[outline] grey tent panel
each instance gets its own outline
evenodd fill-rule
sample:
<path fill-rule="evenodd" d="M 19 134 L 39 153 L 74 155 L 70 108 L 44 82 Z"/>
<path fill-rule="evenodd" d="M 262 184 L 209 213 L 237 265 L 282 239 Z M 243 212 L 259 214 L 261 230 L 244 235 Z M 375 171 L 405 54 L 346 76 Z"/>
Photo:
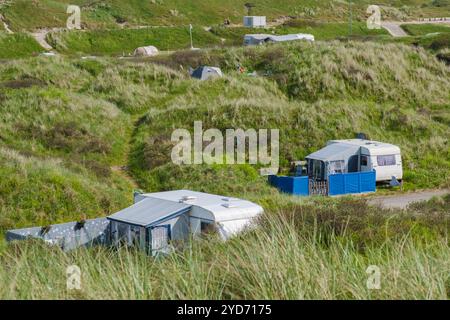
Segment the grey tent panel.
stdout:
<path fill-rule="evenodd" d="M 77 248 L 81 246 L 87 246 L 101 244 L 107 245 L 108 240 L 109 226 L 110 222 L 105 218 L 87 220 L 82 224 L 75 222 L 51 225 L 47 232 L 43 233 L 43 227 L 38 227 L 26 228 L 22 229 L 10 230 L 6 233 L 6 239 L 8 242 L 18 240 L 25 240 L 29 238 L 34 238 L 41 239 L 47 243 L 60 246 L 64 250 L 69 250 Z"/>
<path fill-rule="evenodd" d="M 203 73 L 203 67 L 198 67 L 200 68 L 195 69 L 192 74 L 192 77 L 199 79 L 202 79 Z"/>
<path fill-rule="evenodd" d="M 108 217 L 108 219 L 134 225 L 145 227 L 151 226 L 151 225 L 170 217 L 173 217 L 186 212 L 191 208 L 191 205 L 161 199 L 151 198 L 146 198 L 133 205 Z"/>
<path fill-rule="evenodd" d="M 323 148 L 318 151 L 311 154 L 306 157 L 307 159 L 311 159 L 323 161 L 348 160 L 351 156 L 359 153 L 360 147 L 361 146 L 346 144 L 334 143 Z"/>

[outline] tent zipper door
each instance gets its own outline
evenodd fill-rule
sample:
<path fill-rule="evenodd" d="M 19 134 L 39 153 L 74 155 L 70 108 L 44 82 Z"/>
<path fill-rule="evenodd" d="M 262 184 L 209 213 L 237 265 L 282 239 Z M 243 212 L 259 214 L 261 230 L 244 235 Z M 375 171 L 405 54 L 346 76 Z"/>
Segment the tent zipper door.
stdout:
<path fill-rule="evenodd" d="M 170 225 L 163 225 L 147 228 L 146 237 L 147 242 L 148 254 L 155 255 L 162 252 L 166 254 L 169 250 L 169 242 L 171 238 L 171 230 Z"/>

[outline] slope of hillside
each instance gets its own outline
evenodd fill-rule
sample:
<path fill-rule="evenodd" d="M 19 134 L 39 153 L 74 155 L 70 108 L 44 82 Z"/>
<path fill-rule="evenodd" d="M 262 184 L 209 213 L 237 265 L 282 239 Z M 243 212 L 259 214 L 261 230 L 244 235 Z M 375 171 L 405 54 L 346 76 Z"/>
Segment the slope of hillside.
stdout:
<path fill-rule="evenodd" d="M 26 59 L 26 62 L 13 62 L 3 63 L 0 67 L 0 167 L 0 203 L 0 229 L 37 224 L 44 224 L 103 215 L 123 207 L 130 201 L 132 187 L 128 182 L 110 170 L 110 166 L 125 162 L 127 137 L 131 124 L 130 117 L 115 105 L 103 99 L 94 97 L 84 92 L 84 87 L 89 85 L 95 78 L 79 64 L 56 59 L 43 58 Z"/>
<path fill-rule="evenodd" d="M 161 51 L 169 51 L 190 48 L 191 44 L 189 31 L 189 27 L 157 27 L 153 28 L 127 29 L 82 31 L 62 32 L 52 32 L 47 37 L 49 44 L 60 52 L 66 54 L 103 55 L 132 55 L 135 49 L 139 47 L 151 45 L 155 46 Z M 195 45 L 199 47 L 211 47 L 222 45 L 221 39 L 210 32 L 204 30 L 196 27 L 193 31 L 195 38 Z"/>
<path fill-rule="evenodd" d="M 22 0 L 9 1 L 0 9 L 13 30 L 32 30 L 39 28 L 64 27 L 68 16 L 66 12 L 68 4 L 79 5 L 82 10 L 82 22 L 85 27 L 90 29 L 95 28 L 116 27 L 120 24 L 136 25 L 179 25 L 193 23 L 206 26 L 224 23 L 224 19 L 229 18 L 234 23 L 241 23 L 242 17 L 246 12 L 244 5 L 247 1 L 243 0 L 231 0 L 226 2 L 218 0 L 156 0 L 152 1 L 136 0 L 107 0 L 103 1 L 93 0 L 42 0 L 38 1 Z M 302 1 L 292 0 L 277 1 L 271 0 L 252 1 L 256 4 L 252 14 L 265 15 L 271 20 L 281 17 L 291 16 L 312 18 L 331 21 L 348 21 L 348 5 L 347 1 L 331 0 L 320 1 L 314 0 L 306 0 Z M 399 20 L 410 17 L 429 16 L 449 16 L 450 6 L 443 0 L 438 1 L 434 0 L 381 0 L 376 3 L 381 5 L 384 18 Z M 366 20 L 366 8 L 373 3 L 368 0 L 356 0 L 352 6 L 354 20 Z"/>
<path fill-rule="evenodd" d="M 56 31 L 49 33 L 47 37 L 48 41 L 57 51 L 67 54 L 102 55 L 131 55 L 137 47 L 151 44 L 163 51 L 177 50 L 190 48 L 191 44 L 188 25 L 180 27 L 155 27 L 135 29 L 96 30 L 84 31 L 60 32 Z M 349 36 L 349 28 L 347 23 L 315 23 L 310 20 L 298 21 L 294 20 L 288 23 L 269 29 L 259 29 L 258 32 L 267 33 L 285 34 L 306 32 L 314 35 L 316 40 L 329 40 Z M 227 27 L 215 27 L 208 31 L 196 26 L 193 30 L 193 43 L 195 47 L 205 49 L 217 47 L 242 46 L 244 35 L 249 32 L 249 28 Z M 388 35 L 387 31 L 383 29 L 377 30 L 368 30 L 365 22 L 355 22 L 352 31 L 352 37 L 374 37 Z"/>

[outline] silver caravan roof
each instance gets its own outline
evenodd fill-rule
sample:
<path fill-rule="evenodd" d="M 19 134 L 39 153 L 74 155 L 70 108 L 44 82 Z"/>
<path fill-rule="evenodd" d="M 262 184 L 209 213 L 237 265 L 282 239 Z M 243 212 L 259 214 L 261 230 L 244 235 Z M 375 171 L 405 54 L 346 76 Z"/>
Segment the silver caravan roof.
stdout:
<path fill-rule="evenodd" d="M 327 145 L 338 144 L 343 144 L 355 146 L 360 146 L 362 154 L 373 155 L 401 154 L 401 149 L 397 146 L 392 144 L 376 141 L 360 139 L 345 139 L 343 140 L 332 140 L 328 141 Z"/>
<path fill-rule="evenodd" d="M 340 160 L 345 160 L 358 153 L 360 149 L 360 146 L 342 143 L 333 143 L 307 156 L 306 159 L 310 159 L 324 161 L 324 162 Z"/>
<path fill-rule="evenodd" d="M 314 41 L 314 36 L 310 34 L 304 34 L 301 33 L 297 34 L 278 35 L 268 34 L 246 34 L 244 38 L 248 39 L 251 38 L 255 40 L 264 41 L 284 42 L 285 41 L 307 40 Z"/>
<path fill-rule="evenodd" d="M 255 203 L 237 198 L 228 197 L 224 196 L 186 190 L 177 190 L 175 191 L 171 191 L 143 194 L 142 196 L 149 198 L 155 198 L 177 203 L 183 203 L 192 206 L 192 210 L 200 209 L 205 211 L 218 222 L 253 218 L 263 213 L 263 208 Z"/>
<path fill-rule="evenodd" d="M 154 198 L 146 198 L 131 206 L 116 213 L 108 217 L 109 220 L 117 221 L 144 227 L 148 227 L 181 214 L 188 212 L 191 207 L 189 204 L 177 202 Z"/>

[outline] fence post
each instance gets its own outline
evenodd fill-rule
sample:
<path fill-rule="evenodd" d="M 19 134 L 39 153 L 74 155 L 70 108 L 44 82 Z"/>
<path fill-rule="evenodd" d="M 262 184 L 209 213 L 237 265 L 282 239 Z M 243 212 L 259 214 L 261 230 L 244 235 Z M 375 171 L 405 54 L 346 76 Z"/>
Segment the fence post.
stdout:
<path fill-rule="evenodd" d="M 364 173 L 359 172 L 358 175 L 358 193 L 361 193 L 362 192 L 361 181 L 361 175 Z"/>
<path fill-rule="evenodd" d="M 346 174 L 343 174 L 343 188 L 344 194 L 347 194 L 347 190 L 346 179 Z"/>

